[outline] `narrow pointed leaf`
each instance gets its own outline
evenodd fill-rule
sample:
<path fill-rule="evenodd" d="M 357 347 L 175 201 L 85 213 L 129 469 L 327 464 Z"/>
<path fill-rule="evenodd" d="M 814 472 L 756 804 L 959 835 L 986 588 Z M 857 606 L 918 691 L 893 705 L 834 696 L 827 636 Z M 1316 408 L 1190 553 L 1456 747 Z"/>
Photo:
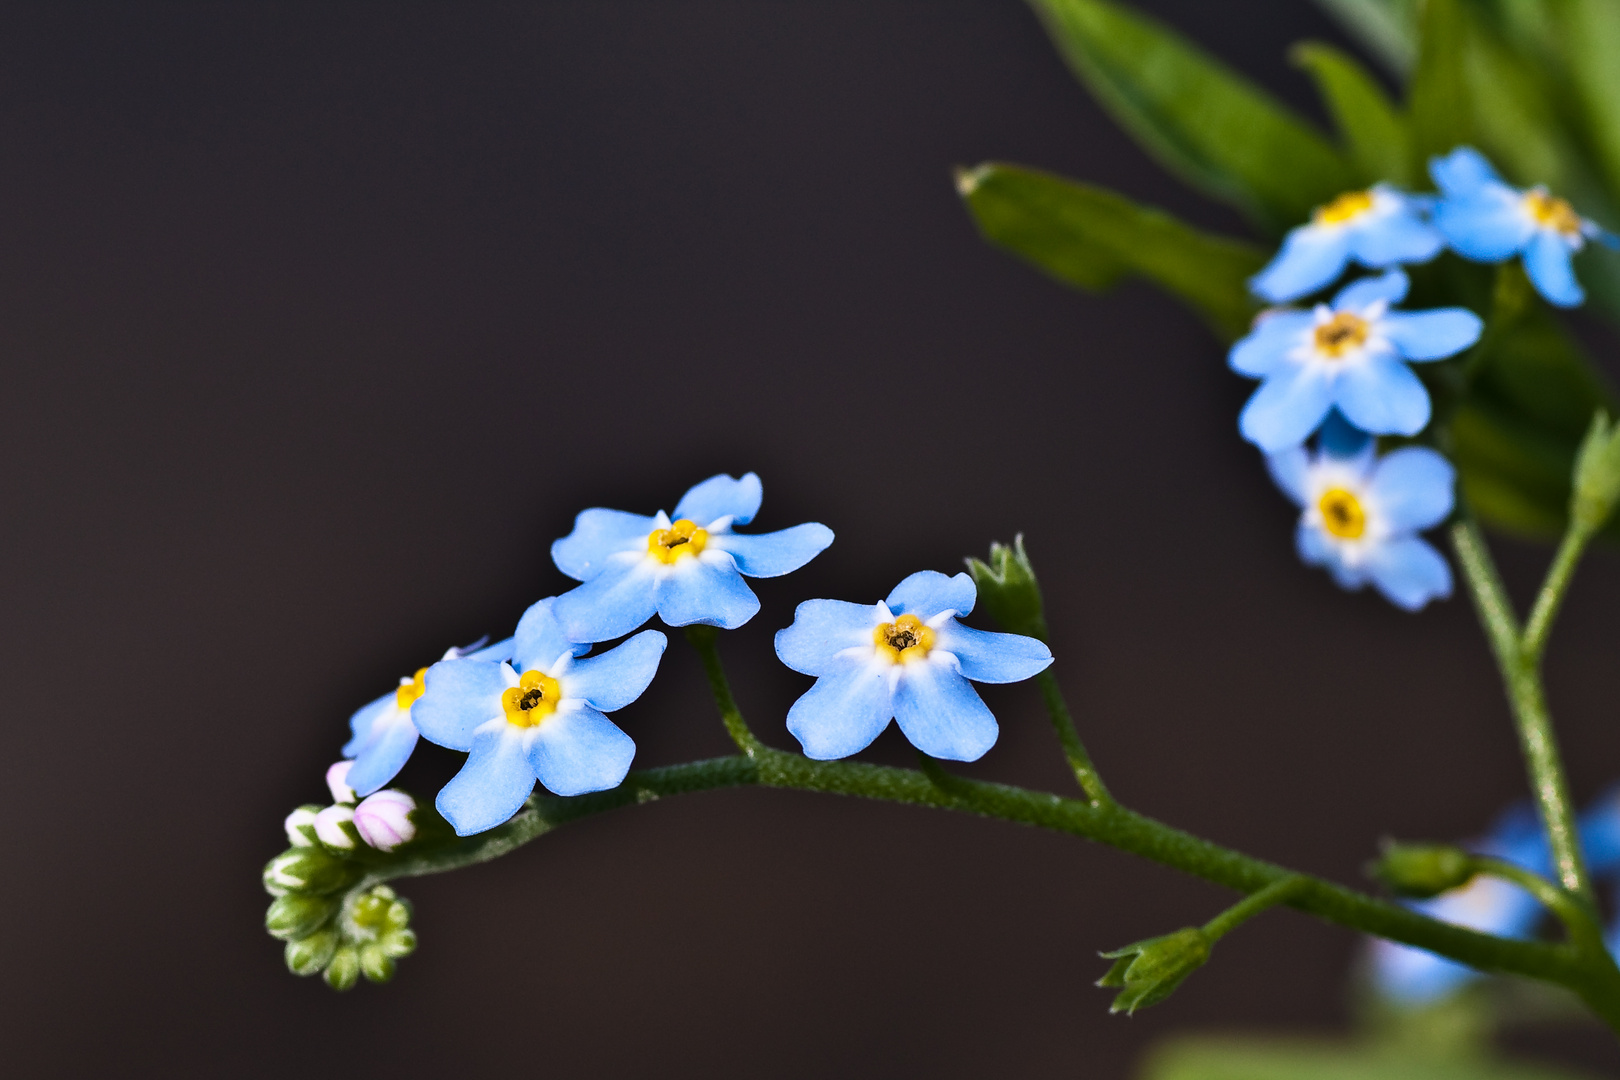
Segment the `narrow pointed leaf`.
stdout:
<path fill-rule="evenodd" d="M 1476 137 L 1472 100 L 1469 91 L 1466 66 L 1467 28 L 1460 0 L 1427 0 L 1423 7 L 1419 56 L 1411 80 L 1409 103 L 1416 150 L 1425 158 L 1446 153 L 1456 146 L 1475 143 Z"/>
<path fill-rule="evenodd" d="M 1317 0 L 1357 41 L 1385 65 L 1392 73 L 1404 76 L 1410 72 L 1417 60 L 1418 42 L 1419 0 Z"/>
<path fill-rule="evenodd" d="M 1408 187 L 1422 183 L 1421 163 L 1415 157 L 1406 121 L 1374 77 L 1348 55 L 1323 43 L 1301 43 L 1292 51 L 1293 60 L 1312 75 L 1351 157 L 1365 183 L 1381 180 Z"/>

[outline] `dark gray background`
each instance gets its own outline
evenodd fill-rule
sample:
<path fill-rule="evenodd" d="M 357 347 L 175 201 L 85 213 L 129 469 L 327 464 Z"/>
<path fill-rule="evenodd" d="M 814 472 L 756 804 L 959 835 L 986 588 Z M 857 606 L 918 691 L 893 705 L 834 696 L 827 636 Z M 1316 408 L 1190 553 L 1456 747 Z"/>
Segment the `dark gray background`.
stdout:
<path fill-rule="evenodd" d="M 770 741 L 806 680 L 776 665 L 769 636 L 810 595 L 873 600 L 915 568 L 945 569 L 1022 529 L 1046 583 L 1061 674 L 1104 775 L 1130 805 L 1264 856 L 1354 883 L 1378 836 L 1467 836 L 1525 788 L 1481 636 L 1460 600 L 1412 618 L 1296 563 L 1290 510 L 1235 429 L 1247 386 L 1194 318 L 1143 286 L 1101 300 L 1069 293 L 979 242 L 949 183 L 949 166 L 1000 156 L 1105 183 L 1218 228 L 1240 224 L 1159 172 L 1068 77 L 1026 8 L 1015 2 L 683 3 L 652 4 L 13 4 L 0 9 L 0 603 L 6 613 L 0 1030 L 13 1075 L 380 1075 L 1121 1077 L 1155 1037 L 1197 1027 L 1342 1029 L 1354 936 L 1285 911 L 1243 930 L 1169 1003 L 1130 1020 L 1108 1016 L 1096 951 L 1207 918 L 1228 896 L 1120 853 L 998 823 L 792 793 L 710 793 L 581 822 L 493 866 L 405 884 L 423 944 L 392 985 L 339 995 L 285 973 L 257 881 L 290 807 L 319 796 L 350 711 L 453 643 L 507 631 L 526 604 L 565 586 L 545 553 L 588 504 L 652 511 L 713 472 L 757 470 L 766 482 L 762 529 L 821 519 L 839 541 L 802 573 L 759 585 L 763 613 L 725 642 L 744 706 Z M 1617 775 L 1612 615 L 1620 569 L 1607 554 L 1586 569 L 1553 648 L 1550 679 L 1577 790 L 1587 799 Z M 1149 4 L 1304 109 L 1316 107 L 1283 48 L 1332 28 L 1306 3 Z M 650 765 L 727 750 L 688 649 L 677 639 L 651 692 L 619 716 Z M 990 689 L 1004 735 L 974 774 L 1068 789 L 1032 687 Z M 455 756 L 424 745 L 405 782 L 429 797 Z M 1508 548 L 1516 583 L 1530 582 L 1540 554 Z M 1620 1064 L 1602 1037 L 1577 1036 L 1596 1063 Z M 907 761 L 891 732 L 873 758 Z"/>

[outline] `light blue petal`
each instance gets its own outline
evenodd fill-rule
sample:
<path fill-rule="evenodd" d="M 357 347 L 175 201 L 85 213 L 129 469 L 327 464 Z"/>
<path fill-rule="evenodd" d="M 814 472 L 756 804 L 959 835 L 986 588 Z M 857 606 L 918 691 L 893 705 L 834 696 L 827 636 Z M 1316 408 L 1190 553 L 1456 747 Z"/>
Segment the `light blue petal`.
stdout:
<path fill-rule="evenodd" d="M 547 789 L 560 796 L 571 796 L 618 787 L 627 773 L 635 753 L 634 741 L 598 710 L 585 707 L 571 710 L 559 710 L 543 722 L 529 750 L 528 760 L 534 774 Z"/>
<path fill-rule="evenodd" d="M 1407 532 L 1428 529 L 1444 521 L 1453 510 L 1456 470 L 1442 455 L 1431 449 L 1420 447 L 1406 447 L 1392 452 L 1380 459 L 1371 477 L 1368 494 L 1378 507 L 1380 514 L 1396 532 Z"/>
<path fill-rule="evenodd" d="M 893 714 L 889 684 L 881 668 L 866 662 L 848 662 L 837 672 L 823 676 L 790 707 L 786 722 L 788 730 L 800 741 L 805 756 L 817 760 L 831 760 L 850 756 L 865 748 L 884 730 Z"/>
<path fill-rule="evenodd" d="M 1359 311 L 1380 300 L 1393 306 L 1405 298 L 1409 287 L 1409 279 L 1403 271 L 1395 269 L 1374 277 L 1363 277 L 1349 284 L 1334 297 L 1332 307 L 1337 311 Z"/>
<path fill-rule="evenodd" d="M 737 480 L 724 473 L 709 478 L 688 490 L 677 505 L 674 514 L 674 519 L 688 518 L 700 526 L 706 526 L 722 517 L 731 516 L 733 526 L 745 525 L 752 521 L 759 509 L 762 501 L 762 484 L 757 475 L 751 472 Z"/>
<path fill-rule="evenodd" d="M 438 794 L 436 804 L 439 813 L 450 822 L 459 836 L 473 835 L 502 824 L 520 809 L 533 788 L 535 773 L 524 751 L 521 729 L 503 724 L 501 730 L 481 732 L 473 742 L 470 755 L 460 771 Z"/>
<path fill-rule="evenodd" d="M 1429 162 L 1429 172 L 1436 185 L 1445 196 L 1452 197 L 1466 197 L 1492 185 L 1506 186 L 1484 156 L 1471 147 L 1457 147 L 1445 157 L 1432 157 Z"/>
<path fill-rule="evenodd" d="M 743 580 L 728 556 L 713 559 L 706 553 L 700 557 L 682 559 L 675 566 L 673 571 L 659 580 L 656 593 L 658 614 L 666 624 L 675 627 L 699 623 L 734 629 L 746 623 L 760 609 L 759 601 Z"/>
<path fill-rule="evenodd" d="M 959 617 L 970 614 L 976 601 L 976 587 L 967 572 L 950 576 L 934 571 L 926 570 L 914 573 L 903 579 L 887 597 L 886 602 L 893 615 L 910 614 L 924 621 L 947 609 L 954 610 Z"/>
<path fill-rule="evenodd" d="M 1560 235 L 1550 230 L 1537 230 L 1524 252 L 1524 267 L 1531 282 L 1542 296 L 1552 304 L 1563 307 L 1574 307 L 1584 303 L 1585 293 L 1574 274 L 1571 248 Z"/>
<path fill-rule="evenodd" d="M 1301 521 L 1296 528 L 1296 549 L 1302 561 L 1311 566 L 1324 567 L 1337 563 L 1337 554 L 1319 527 L 1305 522 Z"/>
<path fill-rule="evenodd" d="M 599 656 L 573 661 L 564 675 L 563 692 L 566 697 L 583 699 L 600 712 L 614 712 L 636 700 L 645 690 L 655 675 L 667 644 L 666 636 L 657 630 L 646 630 Z"/>
<path fill-rule="evenodd" d="M 1321 424 L 1333 402 L 1334 390 L 1331 377 L 1318 366 L 1290 365 L 1266 380 L 1249 399 L 1240 417 L 1239 426 L 1243 436 L 1267 452 L 1275 452 L 1301 443 Z"/>
<path fill-rule="evenodd" d="M 908 740 L 925 754 L 941 760 L 974 761 L 981 757 L 996 741 L 998 728 L 995 718 L 969 682 L 945 664 L 926 661 L 906 664 L 894 696 L 895 718 Z"/>
<path fill-rule="evenodd" d="M 1303 446 L 1295 446 L 1266 456 L 1267 469 L 1277 486 L 1296 504 L 1303 507 L 1308 497 L 1307 485 L 1309 457 Z"/>
<path fill-rule="evenodd" d="M 657 609 L 656 563 L 642 557 L 632 562 L 614 563 L 591 580 L 553 600 L 552 611 L 570 640 L 588 642 L 609 640 L 632 632 L 653 616 Z"/>
<path fill-rule="evenodd" d="M 820 676 L 828 674 L 835 668 L 835 657 L 845 649 L 872 646 L 874 629 L 877 624 L 875 606 L 828 599 L 813 599 L 798 604 L 792 624 L 775 634 L 775 646 L 778 657 L 789 668 L 807 675 Z"/>
<path fill-rule="evenodd" d="M 1466 308 L 1454 307 L 1415 312 L 1389 312 L 1379 323 L 1379 329 L 1409 361 L 1425 361 L 1442 359 L 1453 355 L 1474 344 L 1482 333 L 1483 321 Z"/>
<path fill-rule="evenodd" d="M 396 776 L 408 760 L 418 741 L 418 733 L 409 713 L 395 709 L 394 716 L 377 723 L 371 739 L 356 756 L 354 764 L 345 778 L 345 782 L 362 798 L 380 789 Z"/>
<path fill-rule="evenodd" d="M 1519 198 L 1508 189 L 1503 188 L 1481 196 L 1464 200 L 1445 199 L 1435 209 L 1434 222 L 1457 253 L 1467 258 L 1483 262 L 1501 262 L 1520 252 L 1536 230 L 1520 206 Z"/>
<path fill-rule="evenodd" d="M 1331 284 L 1343 270 L 1349 256 L 1350 242 L 1346 229 L 1308 225 L 1291 229 L 1274 259 L 1249 281 L 1250 290 L 1270 303 L 1284 303 L 1311 294 Z"/>
<path fill-rule="evenodd" d="M 353 714 L 350 720 L 351 738 L 340 751 L 343 757 L 353 758 L 369 739 L 372 726 L 378 716 L 397 703 L 397 694 L 391 691 L 367 704 Z"/>
<path fill-rule="evenodd" d="M 608 566 L 608 558 L 617 552 L 640 549 L 656 524 L 655 518 L 616 510 L 593 508 L 582 512 L 576 517 L 574 529 L 569 535 L 554 542 L 550 553 L 556 565 L 565 575 L 580 581 L 591 581 Z"/>
<path fill-rule="evenodd" d="M 1372 358 L 1346 368 L 1340 375 L 1335 388 L 1334 402 L 1350 421 L 1362 430 L 1376 434 L 1414 435 L 1426 425 L 1430 417 L 1430 403 L 1428 394 L 1422 383 L 1405 364 L 1393 358 L 1385 356 Z"/>
<path fill-rule="evenodd" d="M 492 719 L 504 715 L 500 697 L 509 684 L 504 672 L 509 669 L 504 664 L 466 659 L 439 661 L 428 669 L 424 680 L 425 692 L 412 706 L 411 718 L 420 733 L 432 743 L 464 751 L 471 749 L 474 728 Z"/>
<path fill-rule="evenodd" d="M 1366 561 L 1367 575 L 1382 594 L 1392 603 L 1408 611 L 1417 611 L 1431 600 L 1451 596 L 1452 579 L 1448 564 L 1430 544 L 1416 537 L 1392 538 L 1370 552 Z"/>
<path fill-rule="evenodd" d="M 1372 944 L 1372 979 L 1381 994 L 1410 1008 L 1435 1002 L 1480 977 L 1480 973 L 1464 965 L 1424 950 L 1377 938 Z"/>
<path fill-rule="evenodd" d="M 1620 792 L 1612 789 L 1602 796 L 1580 816 L 1581 843 L 1591 874 L 1606 877 L 1620 870 Z"/>
<path fill-rule="evenodd" d="M 1054 661 L 1049 648 L 1036 638 L 1008 633 L 989 632 L 963 626 L 954 619 L 949 619 L 936 630 L 935 649 L 949 652 L 956 656 L 963 676 L 972 681 L 996 684 L 1018 682 L 1029 678 L 1049 666 Z"/>
<path fill-rule="evenodd" d="M 1315 320 L 1311 312 L 1284 311 L 1262 318 L 1247 336 L 1238 341 L 1229 352 L 1228 362 L 1232 370 L 1253 378 L 1265 378 L 1287 363 L 1287 356 L 1311 330 Z"/>
<path fill-rule="evenodd" d="M 1374 438 L 1353 425 L 1336 408 L 1329 411 L 1318 432 L 1317 447 L 1321 455 L 1341 460 L 1363 459 L 1364 465 L 1371 466 L 1370 458 L 1374 450 Z"/>
<path fill-rule="evenodd" d="M 1425 263 L 1437 256 L 1444 246 L 1444 239 L 1440 232 L 1412 210 L 1404 208 L 1369 223 L 1351 234 L 1351 253 L 1357 261 L 1366 266 L 1377 269 L 1397 264 Z"/>
<path fill-rule="evenodd" d="M 731 554 L 740 572 L 747 577 L 766 578 L 784 575 L 800 568 L 829 546 L 834 538 L 833 531 L 820 523 L 806 523 L 786 529 L 763 534 L 714 533 L 709 536 L 708 546 Z"/>
<path fill-rule="evenodd" d="M 466 653 L 459 658 L 500 662 L 511 659 L 514 646 L 514 638 L 510 637 L 501 641 Z"/>
<path fill-rule="evenodd" d="M 549 672 L 557 660 L 566 653 L 577 655 L 583 648 L 570 640 L 554 611 L 555 597 L 547 597 L 530 606 L 521 617 L 514 635 L 512 651 L 513 668 L 519 673 L 538 668 Z"/>

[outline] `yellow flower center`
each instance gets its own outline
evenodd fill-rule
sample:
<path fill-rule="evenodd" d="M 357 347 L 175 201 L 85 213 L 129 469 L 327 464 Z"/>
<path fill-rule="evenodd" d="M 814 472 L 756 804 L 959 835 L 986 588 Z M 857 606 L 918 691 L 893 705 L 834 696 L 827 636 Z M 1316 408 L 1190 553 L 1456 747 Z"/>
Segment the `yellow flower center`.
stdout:
<path fill-rule="evenodd" d="M 1566 235 L 1579 236 L 1581 232 L 1581 220 L 1567 200 L 1551 196 L 1544 191 L 1532 190 L 1524 193 L 1523 200 L 1526 209 L 1539 225 Z"/>
<path fill-rule="evenodd" d="M 694 556 L 700 554 L 706 546 L 708 535 L 706 530 L 697 526 L 693 521 L 684 518 L 674 521 L 669 529 L 658 529 L 649 534 L 647 544 L 649 553 L 666 565 L 671 565 L 684 556 Z"/>
<path fill-rule="evenodd" d="M 1338 312 L 1328 321 L 1315 327 L 1315 347 L 1318 352 L 1336 360 L 1349 350 L 1361 347 L 1366 342 L 1369 331 L 1369 323 L 1351 312 Z"/>
<path fill-rule="evenodd" d="M 425 693 L 425 674 L 428 668 L 424 667 L 417 670 L 411 681 L 403 682 L 396 690 L 396 697 L 397 707 L 401 710 L 409 710 L 417 699 Z"/>
<path fill-rule="evenodd" d="M 1325 492 L 1319 499 L 1318 508 L 1322 516 L 1324 528 L 1331 534 L 1342 539 L 1356 539 L 1362 536 L 1366 527 L 1366 513 L 1360 501 L 1353 493 L 1341 488 L 1334 488 Z"/>
<path fill-rule="evenodd" d="M 539 724 L 555 712 L 562 693 L 558 681 L 538 671 L 532 670 L 523 673 L 518 686 L 510 687 L 502 693 L 502 701 L 506 722 L 521 727 L 532 727 Z"/>
<path fill-rule="evenodd" d="M 883 655 L 893 664 L 925 659 L 934 644 L 935 632 L 914 615 L 902 615 L 891 623 L 882 623 L 875 628 L 873 636 L 878 652 Z"/>
<path fill-rule="evenodd" d="M 1324 206 L 1317 208 L 1313 215 L 1313 222 L 1317 225 L 1343 224 L 1369 211 L 1374 206 L 1374 197 L 1370 191 L 1361 190 L 1342 193 Z"/>

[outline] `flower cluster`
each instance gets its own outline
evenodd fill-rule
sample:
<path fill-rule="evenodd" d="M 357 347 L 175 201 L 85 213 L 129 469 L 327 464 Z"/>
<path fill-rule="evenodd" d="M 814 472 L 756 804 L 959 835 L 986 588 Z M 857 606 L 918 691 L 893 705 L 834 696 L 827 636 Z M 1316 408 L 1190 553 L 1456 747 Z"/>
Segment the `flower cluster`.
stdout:
<path fill-rule="evenodd" d="M 1346 590 L 1373 584 L 1390 602 L 1410 611 L 1451 593 L 1451 574 L 1442 556 L 1415 534 L 1442 523 L 1452 513 L 1455 472 L 1436 450 L 1413 446 L 1379 457 L 1376 438 L 1421 436 L 1433 414 L 1428 388 L 1409 365 L 1455 358 L 1480 340 L 1484 324 L 1477 314 L 1461 307 L 1398 311 L 1410 285 L 1400 266 L 1428 262 L 1447 249 L 1470 260 L 1500 263 L 1519 256 L 1535 289 L 1552 304 L 1571 307 L 1585 299 L 1570 262 L 1589 238 L 1613 245 L 1616 239 L 1541 187 L 1520 191 L 1502 181 L 1478 151 L 1463 146 L 1429 164 L 1439 195 L 1413 195 L 1383 184 L 1338 196 L 1289 233 L 1275 258 L 1249 282 L 1254 294 L 1274 305 L 1292 304 L 1332 286 L 1352 263 L 1384 273 L 1355 280 L 1312 308 L 1274 307 L 1264 311 L 1228 356 L 1232 370 L 1261 382 L 1239 416 L 1241 434 L 1264 452 L 1277 485 L 1302 508 L 1296 544 L 1304 562 L 1326 568 Z"/>

